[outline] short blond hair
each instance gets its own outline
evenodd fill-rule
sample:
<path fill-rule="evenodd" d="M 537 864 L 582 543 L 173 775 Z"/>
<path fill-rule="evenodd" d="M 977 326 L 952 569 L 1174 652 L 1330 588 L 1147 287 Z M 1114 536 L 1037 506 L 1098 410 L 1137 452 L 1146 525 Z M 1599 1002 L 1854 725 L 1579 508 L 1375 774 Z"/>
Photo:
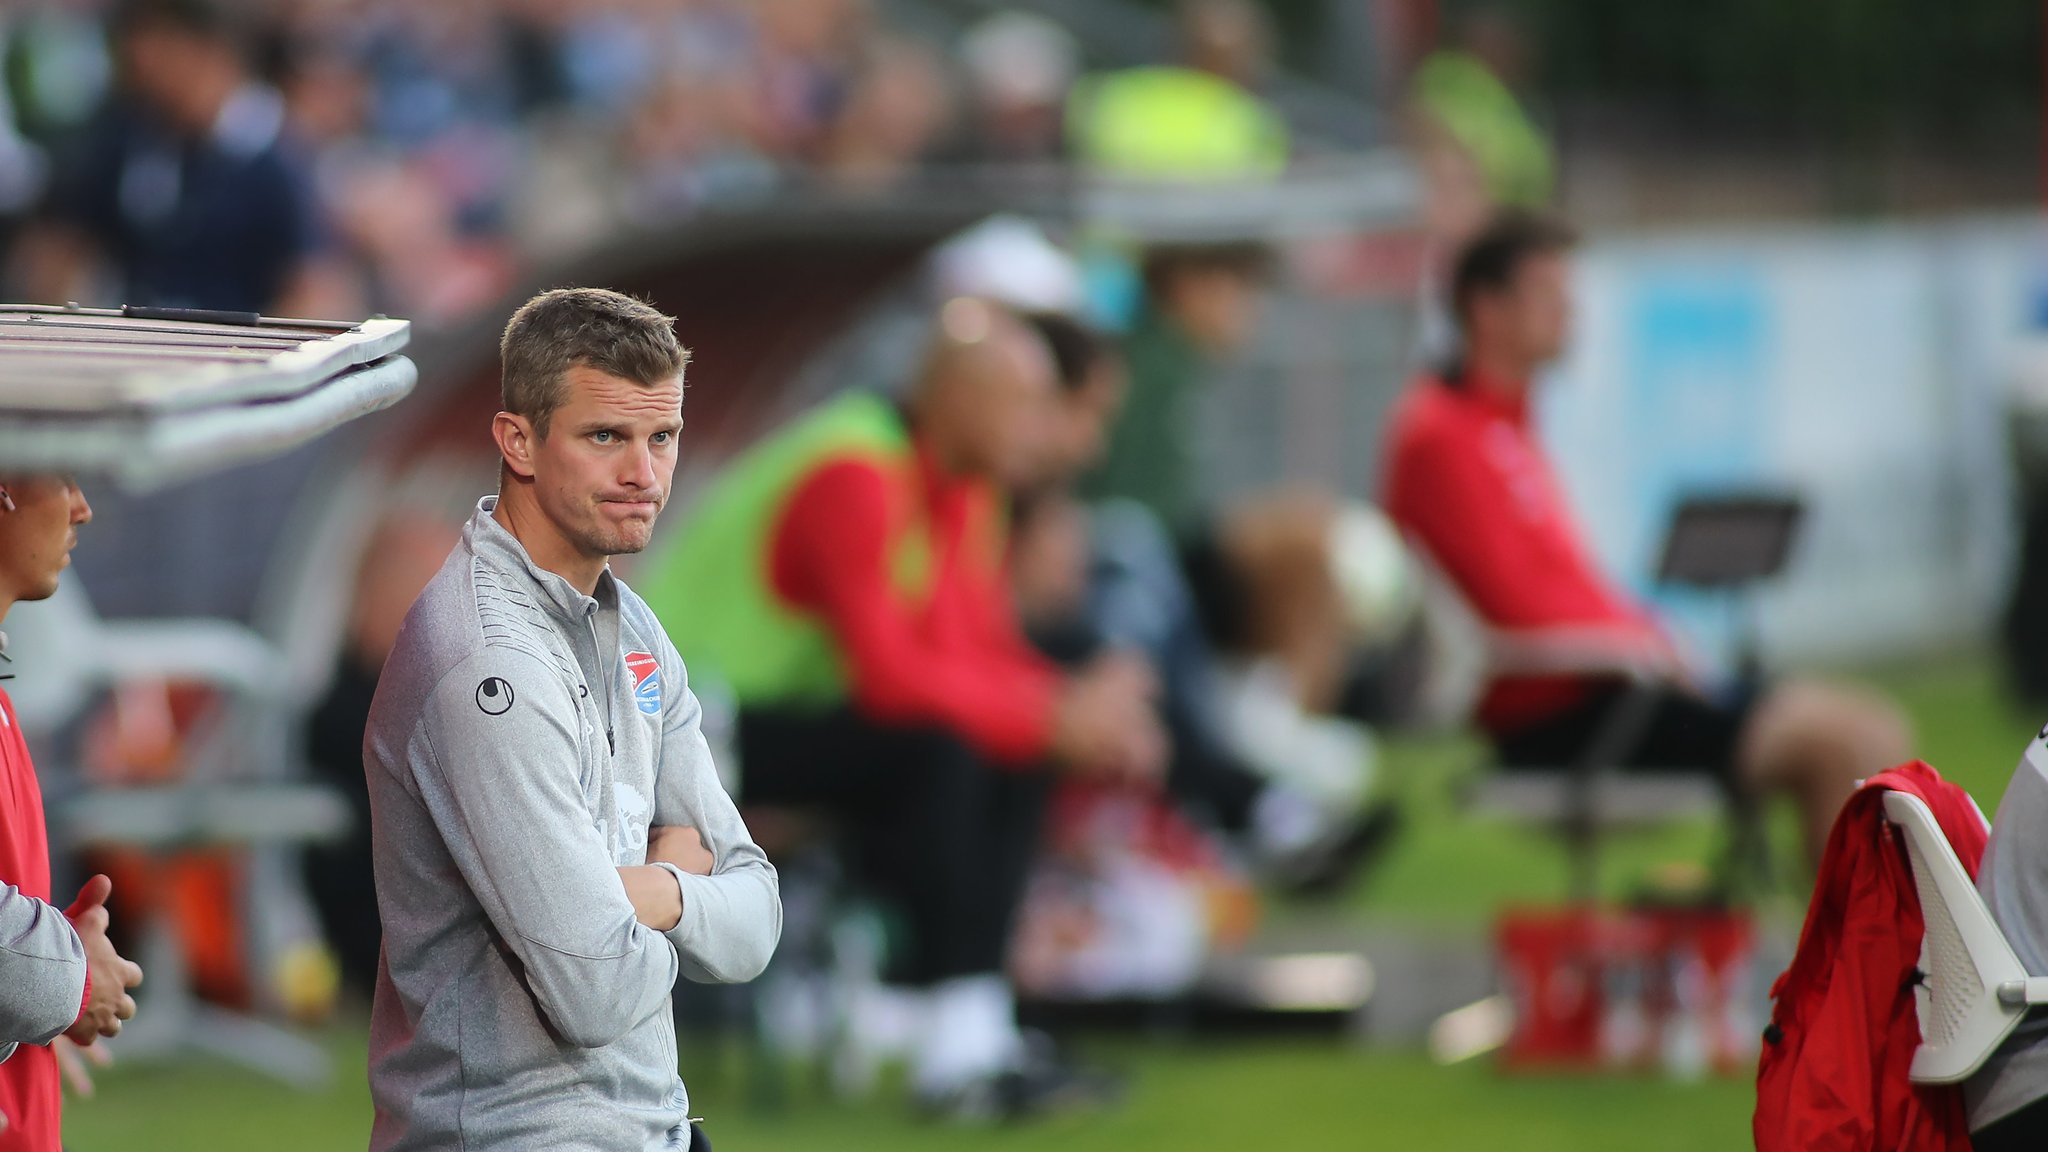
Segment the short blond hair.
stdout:
<path fill-rule="evenodd" d="M 546 438 L 552 415 L 566 401 L 566 376 L 571 367 L 584 366 L 650 387 L 682 377 L 691 355 L 675 335 L 674 318 L 631 296 L 600 288 L 559 288 L 538 294 L 519 308 L 509 321 L 501 339 L 501 391 L 504 410 L 528 418 L 539 437 Z"/>

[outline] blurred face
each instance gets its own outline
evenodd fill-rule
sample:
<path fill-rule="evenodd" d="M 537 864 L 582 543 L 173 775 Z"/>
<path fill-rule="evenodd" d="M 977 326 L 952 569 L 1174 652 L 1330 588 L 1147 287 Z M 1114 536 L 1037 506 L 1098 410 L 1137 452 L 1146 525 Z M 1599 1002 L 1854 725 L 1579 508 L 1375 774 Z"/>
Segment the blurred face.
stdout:
<path fill-rule="evenodd" d="M 369 96 L 367 79 L 357 67 L 337 54 L 308 60 L 295 74 L 286 92 L 289 111 L 298 134 L 304 140 L 316 143 L 339 141 L 359 134 L 363 129 Z"/>
<path fill-rule="evenodd" d="M 7 511 L 7 501 L 0 501 L 0 595 L 9 601 L 46 599 L 56 592 L 61 571 L 68 565 L 77 540 L 76 528 L 91 519 L 91 509 L 78 485 L 65 477 L 41 476 L 0 480 L 0 489 L 6 492 L 14 510 Z"/>
<path fill-rule="evenodd" d="M 1005 337 L 998 366 L 988 373 L 977 400 L 962 394 L 963 406 L 980 472 L 1002 486 L 1013 488 L 1029 483 L 1037 476 L 1051 429 L 1057 390 L 1054 367 L 1036 337 L 1018 333 Z"/>
<path fill-rule="evenodd" d="M 1187 60 L 1191 67 L 1211 72 L 1240 84 L 1250 85 L 1256 82 L 1266 69 L 1270 52 L 1264 24 L 1258 9 L 1237 0 L 1201 0 L 1183 6 L 1181 22 Z"/>
<path fill-rule="evenodd" d="M 585 559 L 637 553 L 647 547 L 656 519 L 667 498 L 676 461 L 676 443 L 681 427 L 682 380 L 678 377 L 650 387 L 579 364 L 566 373 L 566 401 L 552 415 L 546 436 L 535 436 L 523 416 L 500 414 L 499 436 L 507 465 L 517 477 L 532 480 L 534 501 L 557 534 Z"/>
<path fill-rule="evenodd" d="M 232 51 L 205 39 L 176 29 L 144 25 L 129 32 L 116 47 L 121 79 L 127 88 L 183 132 L 200 135 L 210 130 L 221 96 L 214 82 L 225 66 L 232 68 Z"/>
<path fill-rule="evenodd" d="M 1505 291 L 1472 299 L 1469 336 L 1475 348 L 1489 349 L 1488 358 L 1520 364 L 1529 373 L 1559 358 L 1567 346 L 1572 318 L 1569 260 L 1563 252 L 1539 254 L 1524 258 Z"/>
<path fill-rule="evenodd" d="M 1126 374 L 1122 364 L 1112 356 L 1097 361 L 1087 381 L 1078 389 L 1060 392 L 1054 401 L 1049 433 L 1050 471 L 1056 479 L 1068 479 L 1078 475 L 1099 462 L 1104 453 L 1109 429 L 1121 408 L 1126 390 Z"/>
<path fill-rule="evenodd" d="M 1533 256 L 1523 262 L 1516 276 L 1512 294 L 1514 328 L 1524 356 L 1532 365 L 1547 364 L 1562 354 L 1568 342 L 1571 319 L 1571 305 L 1568 261 L 1561 252 Z"/>
<path fill-rule="evenodd" d="M 1183 269 L 1176 277 L 1169 306 L 1178 322 L 1203 350 L 1214 356 L 1232 356 L 1251 341 L 1259 318 L 1259 286 L 1253 278 L 1233 268 L 1196 268 Z"/>
<path fill-rule="evenodd" d="M 1053 428 L 1058 387 L 1053 361 L 1041 339 L 1015 319 L 976 301 L 960 300 L 949 303 L 940 321 L 947 331 L 966 345 L 944 354 L 919 408 L 942 464 L 954 473 L 982 478 L 1010 489 L 1033 483 L 1043 472 Z"/>
<path fill-rule="evenodd" d="M 153 100 L 174 85 L 179 53 L 176 38 L 151 28 L 134 30 L 117 44 L 116 55 L 120 78 L 131 91 L 144 98 Z"/>

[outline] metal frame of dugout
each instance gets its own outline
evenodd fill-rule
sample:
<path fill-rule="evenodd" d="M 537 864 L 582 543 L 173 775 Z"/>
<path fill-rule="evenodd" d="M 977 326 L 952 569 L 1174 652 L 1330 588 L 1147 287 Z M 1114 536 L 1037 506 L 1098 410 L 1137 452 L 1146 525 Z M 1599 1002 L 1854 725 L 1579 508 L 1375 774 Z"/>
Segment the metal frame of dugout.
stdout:
<path fill-rule="evenodd" d="M 409 393 L 418 378 L 411 362 L 397 353 L 410 339 L 410 323 L 378 317 L 358 324 L 270 318 L 253 314 L 170 309 L 117 309 L 0 305 L 0 466 L 15 472 L 58 471 L 109 480 L 127 490 L 147 490 L 198 474 L 287 451 L 357 417 L 388 406 Z"/>
<path fill-rule="evenodd" d="M 0 473 L 67 473 L 87 484 L 144 492 L 204 473 L 288 452 L 358 417 L 393 405 L 413 390 L 418 371 L 401 352 L 411 337 L 409 322 L 378 317 L 358 323 L 285 319 L 212 311 L 0 305 Z M 294 738 L 308 678 L 296 666 L 298 638 L 213 619 L 102 622 L 75 579 L 47 603 L 19 605 L 11 619 L 12 692 L 25 732 L 47 747 L 112 685 L 146 677 L 197 683 L 216 691 L 222 705 L 186 746 L 181 780 L 162 786 L 96 788 L 62 762 L 47 764 L 53 842 L 62 849 L 117 846 L 153 853 L 208 846 L 247 850 L 245 903 L 264 912 L 246 919 L 252 971 L 263 972 L 264 948 L 280 939 L 280 926 L 309 924 L 311 915 L 295 870 L 293 850 L 344 834 L 352 817 L 344 799 L 304 780 Z M 170 917 L 157 913 L 142 925 L 138 956 L 150 974 L 142 1013 L 116 1044 L 130 1060 L 203 1050 L 302 1087 L 326 1083 L 333 1070 L 324 1049 L 281 1027 L 200 1001 Z"/>

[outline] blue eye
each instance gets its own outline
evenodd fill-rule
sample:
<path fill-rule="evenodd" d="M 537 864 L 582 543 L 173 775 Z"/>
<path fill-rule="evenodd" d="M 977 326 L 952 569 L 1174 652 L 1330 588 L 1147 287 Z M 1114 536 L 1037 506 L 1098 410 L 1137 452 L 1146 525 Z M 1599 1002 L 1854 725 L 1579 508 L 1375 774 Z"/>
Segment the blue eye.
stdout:
<path fill-rule="evenodd" d="M 665 431 L 655 433 L 652 439 L 654 443 L 661 444 L 667 444 L 673 440 L 675 434 Z"/>
<path fill-rule="evenodd" d="M 608 443 L 614 437 L 614 433 L 607 431 L 600 431 L 593 434 L 593 439 L 600 443 Z"/>

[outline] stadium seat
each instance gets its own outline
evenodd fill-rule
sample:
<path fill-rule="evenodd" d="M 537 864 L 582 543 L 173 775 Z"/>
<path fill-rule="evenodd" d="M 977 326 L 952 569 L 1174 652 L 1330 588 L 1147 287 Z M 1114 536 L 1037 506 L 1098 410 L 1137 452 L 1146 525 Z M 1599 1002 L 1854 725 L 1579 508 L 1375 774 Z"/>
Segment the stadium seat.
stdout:
<path fill-rule="evenodd" d="M 1599 840 L 1607 834 L 1720 814 L 1729 810 L 1729 796 L 1716 780 L 1696 772 L 1619 770 L 1620 757 L 1648 720 L 1654 685 L 1645 671 L 1581 641 L 1572 629 L 1512 632 L 1489 628 L 1419 543 L 1410 541 L 1422 582 L 1427 675 L 1419 696 L 1418 722 L 1439 729 L 1467 728 L 1487 679 L 1502 674 L 1612 676 L 1633 686 L 1618 698 L 1598 732 L 1572 764 L 1507 769 L 1488 763 L 1472 774 L 1461 798 L 1468 813 L 1549 828 L 1564 842 L 1571 857 L 1571 897 L 1589 901 L 1596 895 Z"/>
<path fill-rule="evenodd" d="M 1919 966 L 1925 977 L 1915 992 L 1922 1037 L 1910 1067 L 1909 1077 L 1916 1083 L 1949 1084 L 1965 1080 L 1981 1066 L 2034 1005 L 2048 1004 L 2048 976 L 2030 975 L 2010 947 L 1926 803 L 1907 792 L 1891 791 L 1883 797 L 1888 820 L 1902 831 L 1925 924 Z"/>

